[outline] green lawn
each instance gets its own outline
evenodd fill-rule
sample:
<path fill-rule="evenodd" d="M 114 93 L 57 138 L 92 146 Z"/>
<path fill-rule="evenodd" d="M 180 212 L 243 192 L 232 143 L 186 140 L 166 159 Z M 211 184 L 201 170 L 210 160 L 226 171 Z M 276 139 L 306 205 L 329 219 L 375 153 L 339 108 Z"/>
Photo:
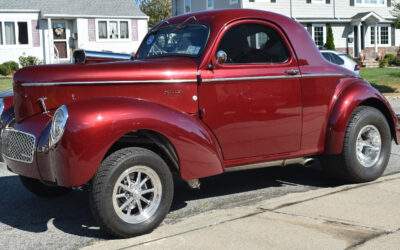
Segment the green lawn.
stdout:
<path fill-rule="evenodd" d="M 361 68 L 360 75 L 382 93 L 389 93 L 400 92 L 400 68 Z"/>
<path fill-rule="evenodd" d="M 0 79 L 0 91 L 6 90 L 12 88 L 12 79 Z"/>

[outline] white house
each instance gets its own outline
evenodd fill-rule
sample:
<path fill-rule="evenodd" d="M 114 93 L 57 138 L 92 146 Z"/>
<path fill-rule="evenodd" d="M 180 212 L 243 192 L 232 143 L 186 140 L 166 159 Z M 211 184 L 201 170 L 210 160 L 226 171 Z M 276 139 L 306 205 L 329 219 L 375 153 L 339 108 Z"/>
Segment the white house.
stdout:
<path fill-rule="evenodd" d="M 324 45 L 326 41 L 326 34 L 328 25 L 332 26 L 336 48 L 358 58 L 363 50 L 365 58 L 375 59 L 379 52 L 382 56 L 387 53 L 397 53 L 400 42 L 400 31 L 394 27 L 394 18 L 391 13 L 393 0 L 172 0 L 173 14 L 178 15 L 185 13 L 211 9 L 230 8 L 252 8 L 275 12 L 291 17 L 301 23 L 309 32 L 312 36 L 316 44 L 320 46 Z"/>
<path fill-rule="evenodd" d="M 20 0 L 16 1 L 6 0 L 0 0 L 0 63 L 11 60 L 18 62 L 19 56 L 35 56 L 46 63 L 55 63 L 70 62 L 72 51 L 76 49 L 83 49 L 101 51 L 108 51 L 124 53 L 135 53 L 141 41 L 148 31 L 148 16 L 141 12 L 133 0 Z"/>

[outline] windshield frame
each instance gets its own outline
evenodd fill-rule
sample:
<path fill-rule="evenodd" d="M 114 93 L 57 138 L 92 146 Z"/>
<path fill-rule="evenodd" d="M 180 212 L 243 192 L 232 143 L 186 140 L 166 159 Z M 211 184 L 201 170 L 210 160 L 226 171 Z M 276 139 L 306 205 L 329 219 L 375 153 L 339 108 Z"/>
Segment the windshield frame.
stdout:
<path fill-rule="evenodd" d="M 135 55 L 135 60 L 142 60 L 158 58 L 170 57 L 174 57 L 178 56 L 181 57 L 198 58 L 202 56 L 204 51 L 208 44 L 211 32 L 211 29 L 209 24 L 207 23 L 203 23 L 197 22 L 195 23 L 189 23 L 185 24 L 185 28 L 188 26 L 203 26 L 207 28 L 207 36 L 205 40 L 204 45 L 201 49 L 197 55 L 183 54 L 179 53 L 173 54 L 169 54 L 150 56 L 142 58 L 138 58 L 139 53 L 143 48 L 149 36 L 164 30 L 168 29 L 177 28 L 181 23 L 171 24 L 155 30 L 154 31 L 150 30 L 143 39 L 141 44 Z"/>

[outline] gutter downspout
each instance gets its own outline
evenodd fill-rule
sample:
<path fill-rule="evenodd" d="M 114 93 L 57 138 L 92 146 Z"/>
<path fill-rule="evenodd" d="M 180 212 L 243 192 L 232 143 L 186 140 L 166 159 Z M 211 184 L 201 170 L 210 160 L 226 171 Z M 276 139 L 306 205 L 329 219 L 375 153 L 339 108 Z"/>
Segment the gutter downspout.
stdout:
<path fill-rule="evenodd" d="M 48 64 L 51 64 L 52 62 L 51 44 L 51 19 L 49 18 L 47 18 L 48 26 L 48 52 L 49 50 Z"/>
<path fill-rule="evenodd" d="M 338 18 L 336 16 L 336 0 L 333 0 L 333 15 L 334 19 Z"/>
<path fill-rule="evenodd" d="M 293 20 L 293 0 L 290 0 L 290 16 Z"/>

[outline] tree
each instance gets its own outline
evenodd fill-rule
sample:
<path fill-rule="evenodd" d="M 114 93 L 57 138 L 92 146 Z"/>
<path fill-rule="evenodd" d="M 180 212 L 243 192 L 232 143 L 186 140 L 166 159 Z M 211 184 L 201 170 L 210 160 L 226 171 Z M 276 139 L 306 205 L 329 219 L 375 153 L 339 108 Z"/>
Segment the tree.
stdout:
<path fill-rule="evenodd" d="M 163 20 L 171 17 L 172 15 L 172 4 L 170 0 L 135 0 L 138 5 L 143 12 L 150 17 L 148 25 L 149 25 L 149 28 L 153 27 L 154 25 Z"/>
<path fill-rule="evenodd" d="M 396 18 L 395 23 L 396 28 L 400 28 L 400 2 L 394 3 L 392 1 L 393 8 L 391 12 L 392 15 Z"/>
<path fill-rule="evenodd" d="M 331 50 L 335 50 L 334 39 L 333 33 L 331 25 L 329 25 L 327 35 L 326 42 L 327 43 L 323 46 L 327 49 Z"/>

